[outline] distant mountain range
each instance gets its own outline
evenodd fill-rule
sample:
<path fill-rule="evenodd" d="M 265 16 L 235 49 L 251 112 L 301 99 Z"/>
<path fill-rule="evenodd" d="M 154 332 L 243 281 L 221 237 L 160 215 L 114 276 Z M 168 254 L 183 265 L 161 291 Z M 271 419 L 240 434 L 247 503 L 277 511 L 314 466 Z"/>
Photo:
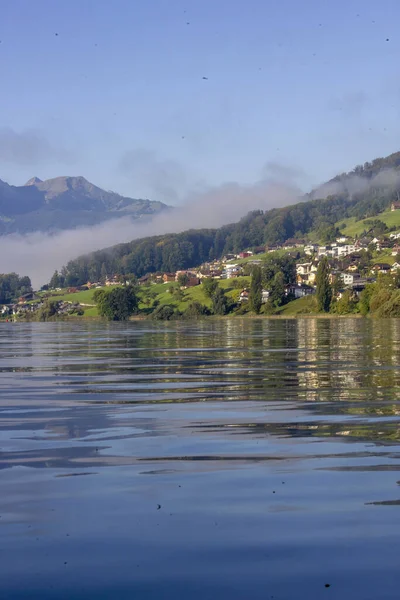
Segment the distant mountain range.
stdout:
<path fill-rule="evenodd" d="M 74 177 L 64 176 L 43 181 L 37 177 L 33 177 L 23 186 L 12 186 L 0 179 L 0 235 L 5 235 L 11 233 L 26 233 L 35 231 L 50 232 L 60 230 L 93 225 L 112 219 L 126 216 L 137 219 L 157 213 L 168 208 L 164 203 L 145 199 L 135 199 L 122 196 L 116 193 L 104 190 L 92 184 L 83 177 Z"/>

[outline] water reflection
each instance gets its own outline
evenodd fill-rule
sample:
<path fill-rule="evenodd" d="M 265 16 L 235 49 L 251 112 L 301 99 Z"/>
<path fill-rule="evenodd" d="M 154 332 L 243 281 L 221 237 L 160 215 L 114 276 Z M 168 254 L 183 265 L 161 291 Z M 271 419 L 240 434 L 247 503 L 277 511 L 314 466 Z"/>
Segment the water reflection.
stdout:
<path fill-rule="evenodd" d="M 0 570 L 0 586 L 13 597 L 30 597 L 27 591 L 54 598 L 54 586 L 59 586 L 57 597 L 79 597 L 78 580 L 87 597 L 128 597 L 181 597 L 265 598 L 265 585 L 276 598 L 293 598 L 293 586 L 308 598 L 320 598 L 326 576 L 335 581 L 328 593 L 339 598 L 395 598 L 397 574 L 387 544 L 400 551 L 399 528 L 388 514 L 398 508 L 399 434 L 400 320 L 338 319 L 260 320 L 209 320 L 192 323 L 131 323 L 126 325 L 91 323 L 4 324 L 0 328 L 0 486 L 0 527 L 9 552 Z M 357 588 L 352 583 L 356 573 L 365 573 Z M 109 570 L 110 553 L 118 557 Z M 65 562 L 74 577 L 68 579 Z"/>

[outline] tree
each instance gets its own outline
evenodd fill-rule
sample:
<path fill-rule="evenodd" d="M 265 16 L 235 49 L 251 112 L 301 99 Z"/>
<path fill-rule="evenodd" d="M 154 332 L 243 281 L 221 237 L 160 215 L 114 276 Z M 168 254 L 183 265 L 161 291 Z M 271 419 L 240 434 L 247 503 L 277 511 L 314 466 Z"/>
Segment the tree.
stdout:
<path fill-rule="evenodd" d="M 49 283 L 50 290 L 51 289 L 55 289 L 60 287 L 60 277 L 58 271 L 56 270 L 53 275 Z"/>
<path fill-rule="evenodd" d="M 357 306 L 357 302 L 354 297 L 352 291 L 346 290 L 343 294 L 341 298 L 336 302 L 335 307 L 335 313 L 342 315 L 347 314 L 355 312 L 356 306 Z"/>
<path fill-rule="evenodd" d="M 225 315 L 228 311 L 228 301 L 224 292 L 222 288 L 218 287 L 212 297 L 212 310 L 215 315 Z"/>
<path fill-rule="evenodd" d="M 178 280 L 179 286 L 184 287 L 186 287 L 189 281 L 189 278 L 187 274 L 185 273 L 181 273 L 180 275 L 179 273 Z"/>
<path fill-rule="evenodd" d="M 217 280 L 212 278 L 204 278 L 202 282 L 203 289 L 205 294 L 208 298 L 212 298 L 212 297 L 215 293 L 219 285 Z"/>
<path fill-rule="evenodd" d="M 260 267 L 256 265 L 252 271 L 252 275 L 250 287 L 249 301 L 251 310 L 258 314 L 261 308 L 262 302 L 262 272 Z"/>
<path fill-rule="evenodd" d="M 332 288 L 329 279 L 330 272 L 328 258 L 326 256 L 322 257 L 322 258 L 318 267 L 316 278 L 316 293 L 318 310 L 324 312 L 329 312 L 332 300 Z"/>
<path fill-rule="evenodd" d="M 169 320 L 175 316 L 175 311 L 172 305 L 160 305 L 155 309 L 151 315 L 151 318 L 155 320 Z"/>
<path fill-rule="evenodd" d="M 60 303 L 59 301 L 53 300 L 48 300 L 42 307 L 39 311 L 38 314 L 38 319 L 41 321 L 46 321 L 55 316 L 57 313 Z"/>
<path fill-rule="evenodd" d="M 199 318 L 205 316 L 209 314 L 209 311 L 207 307 L 196 301 L 190 303 L 183 316 L 186 318 L 190 319 L 194 319 Z"/>
<path fill-rule="evenodd" d="M 108 274 L 107 273 L 107 268 L 105 263 L 104 262 L 101 264 L 100 277 L 101 281 L 104 282 L 107 278 Z"/>
<path fill-rule="evenodd" d="M 275 275 L 271 284 L 270 289 L 269 301 L 273 306 L 278 307 L 284 304 L 286 299 L 284 277 L 283 273 L 279 272 Z"/>
<path fill-rule="evenodd" d="M 106 319 L 116 321 L 122 321 L 126 320 L 136 311 L 138 303 L 137 297 L 131 287 L 117 287 L 109 291 L 103 290 L 96 290 L 93 296 L 94 299 L 97 304 L 99 314 Z"/>

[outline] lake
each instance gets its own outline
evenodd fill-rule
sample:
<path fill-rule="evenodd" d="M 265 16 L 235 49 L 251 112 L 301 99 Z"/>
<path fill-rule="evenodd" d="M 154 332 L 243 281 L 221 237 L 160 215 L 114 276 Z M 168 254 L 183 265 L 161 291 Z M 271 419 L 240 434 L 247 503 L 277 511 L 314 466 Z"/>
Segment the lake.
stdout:
<path fill-rule="evenodd" d="M 400 320 L 310 319 L 227 319 L 169 323 L 131 322 L 126 324 L 80 323 L 3 323 L 0 328 L 0 598 L 192 599 L 308 599 L 373 600 L 398 599 L 400 592 L 400 416 Z"/>

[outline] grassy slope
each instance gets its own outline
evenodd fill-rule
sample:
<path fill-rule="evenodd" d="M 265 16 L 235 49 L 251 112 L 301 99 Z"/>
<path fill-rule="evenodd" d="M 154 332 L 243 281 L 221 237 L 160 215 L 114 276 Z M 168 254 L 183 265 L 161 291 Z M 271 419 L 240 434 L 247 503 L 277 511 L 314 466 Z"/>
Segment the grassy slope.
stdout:
<path fill-rule="evenodd" d="M 169 292 L 170 288 L 178 289 L 178 283 L 169 283 L 139 287 L 139 308 L 144 311 L 150 307 L 154 299 L 157 299 L 160 305 L 170 304 L 181 311 L 186 310 L 190 303 L 196 301 L 211 308 L 211 300 L 205 296 L 202 285 L 196 286 L 183 291 L 183 297 L 181 300 Z M 93 297 L 95 289 L 70 294 L 66 293 L 61 293 L 50 297 L 55 300 L 62 300 L 68 302 L 77 302 L 85 304 L 94 304 Z M 225 290 L 228 296 L 237 300 L 240 290 L 233 288 L 233 280 L 221 280 L 219 283 L 221 288 Z M 98 316 L 97 309 L 94 305 L 93 307 L 84 307 L 84 317 L 94 317 Z M 242 277 L 246 280 L 250 283 L 250 277 Z M 146 303 L 147 298 L 150 302 Z"/>
<path fill-rule="evenodd" d="M 205 296 L 202 285 L 197 286 L 183 290 L 183 297 L 181 300 L 169 292 L 170 288 L 178 289 L 178 283 L 170 283 L 168 284 L 158 284 L 140 288 L 139 295 L 141 300 L 139 306 L 140 309 L 145 309 L 147 305 L 143 301 L 150 295 L 157 294 L 156 298 L 161 305 L 169 304 L 181 311 L 186 310 L 190 303 L 196 301 L 211 308 L 211 300 Z M 221 280 L 219 283 L 220 287 L 225 290 L 227 296 L 236 299 L 241 291 L 233 288 L 233 280 Z M 246 280 L 250 283 L 250 277 L 242 277 Z"/>
<path fill-rule="evenodd" d="M 304 314 L 313 314 L 317 313 L 316 299 L 315 296 L 310 295 L 293 301 L 288 304 L 277 310 L 276 314 L 289 317 Z"/>
<path fill-rule="evenodd" d="M 345 235 L 351 236 L 363 234 L 361 233 L 365 230 L 368 230 L 368 225 L 365 225 L 365 221 L 370 219 L 364 219 L 357 222 L 353 216 L 352 218 L 344 219 L 335 223 L 339 228 L 342 224 L 346 224 L 344 228 L 341 228 L 341 232 Z M 377 219 L 382 221 L 389 227 L 393 227 L 395 226 L 400 228 L 400 210 L 392 211 L 388 210 L 379 214 L 372 219 Z"/>

